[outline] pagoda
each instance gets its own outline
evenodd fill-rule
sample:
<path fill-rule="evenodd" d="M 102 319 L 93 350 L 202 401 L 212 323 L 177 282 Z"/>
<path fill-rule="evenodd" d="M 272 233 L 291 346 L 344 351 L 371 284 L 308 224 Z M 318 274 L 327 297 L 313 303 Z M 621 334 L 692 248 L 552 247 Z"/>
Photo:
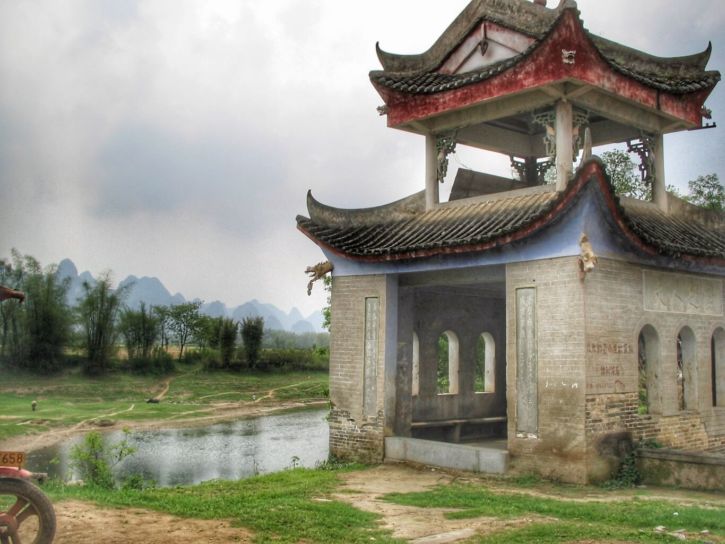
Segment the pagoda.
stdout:
<path fill-rule="evenodd" d="M 426 153 L 424 190 L 396 202 L 368 209 L 342 209 L 324 205 L 307 193 L 308 217 L 297 217 L 298 228 L 321 248 L 329 262 L 320 271 L 332 270 L 330 382 L 330 447 L 335 456 L 364 461 L 399 459 L 469 470 L 536 472 L 565 481 L 586 482 L 609 478 L 631 445 L 652 439 L 669 448 L 702 451 L 725 450 L 725 326 L 722 278 L 725 268 L 725 225 L 722 214 L 696 207 L 666 192 L 664 134 L 713 127 L 705 102 L 721 75 L 707 68 L 712 46 L 697 54 L 673 58 L 656 57 L 592 34 L 584 26 L 574 0 L 564 0 L 550 9 L 544 0 L 473 0 L 424 54 L 399 56 L 376 47 L 382 69 L 370 72 L 370 80 L 385 103 L 379 108 L 389 126 L 424 136 Z M 635 158 L 651 199 L 639 200 L 616 195 L 604 165 L 592 149 L 622 143 Z M 507 155 L 513 168 L 510 178 L 459 168 L 447 202 L 440 202 L 438 186 L 447 178 L 449 156 L 459 145 Z"/>

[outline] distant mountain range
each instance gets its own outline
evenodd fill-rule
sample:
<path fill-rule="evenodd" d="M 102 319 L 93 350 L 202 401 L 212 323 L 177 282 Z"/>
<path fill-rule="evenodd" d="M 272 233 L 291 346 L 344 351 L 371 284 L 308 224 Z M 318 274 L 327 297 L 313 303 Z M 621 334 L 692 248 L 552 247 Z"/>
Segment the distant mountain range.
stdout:
<path fill-rule="evenodd" d="M 323 317 L 320 310 L 304 317 L 296 307 L 287 314 L 272 304 L 264 303 L 254 299 L 234 308 L 228 308 L 222 301 L 215 301 L 202 304 L 201 313 L 214 317 L 230 317 L 239 321 L 247 317 L 259 316 L 264 318 L 266 330 L 284 330 L 298 333 L 323 332 Z M 138 309 L 142 301 L 148 306 L 169 306 L 187 302 L 187 300 L 181 293 L 171 294 L 157 277 L 137 277 L 131 274 L 119 283 L 119 287 L 128 286 L 125 302 L 128 307 Z M 68 304 L 74 306 L 83 293 L 83 283 L 95 284 L 96 280 L 88 270 L 79 274 L 76 265 L 69 259 L 65 259 L 58 264 L 58 276 L 62 279 L 69 278 L 70 284 L 67 296 Z"/>

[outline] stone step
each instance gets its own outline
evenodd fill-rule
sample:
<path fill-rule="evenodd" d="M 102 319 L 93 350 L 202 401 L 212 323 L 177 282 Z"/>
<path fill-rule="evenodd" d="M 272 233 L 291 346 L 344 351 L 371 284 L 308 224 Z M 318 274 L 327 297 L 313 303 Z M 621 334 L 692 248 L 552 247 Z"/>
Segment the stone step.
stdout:
<path fill-rule="evenodd" d="M 403 437 L 386 437 L 385 442 L 385 458 L 390 460 L 407 461 L 428 465 L 475 472 L 502 474 L 507 471 L 509 455 L 508 451 L 494 447 L 476 446 Z"/>

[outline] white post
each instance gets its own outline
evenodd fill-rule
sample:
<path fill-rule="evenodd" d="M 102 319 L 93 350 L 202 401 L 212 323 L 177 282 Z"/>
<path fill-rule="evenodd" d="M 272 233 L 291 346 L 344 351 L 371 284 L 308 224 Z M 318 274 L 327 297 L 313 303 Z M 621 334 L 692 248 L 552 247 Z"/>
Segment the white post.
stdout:
<path fill-rule="evenodd" d="M 426 134 L 426 148 L 425 193 L 426 211 L 431 210 L 437 206 L 439 202 L 439 191 L 437 175 L 438 167 L 438 162 L 436 146 L 436 137 L 431 134 Z"/>
<path fill-rule="evenodd" d="M 565 100 L 561 100 L 556 105 L 556 166 L 557 178 L 556 187 L 557 191 L 564 191 L 573 172 L 573 112 L 571 103 Z"/>
<path fill-rule="evenodd" d="M 655 174 L 652 187 L 653 195 L 653 200 L 660 210 L 667 213 L 668 209 L 668 203 L 666 191 L 665 169 L 664 158 L 664 139 L 663 134 L 657 134 L 655 138 L 653 154 L 654 153 Z"/>

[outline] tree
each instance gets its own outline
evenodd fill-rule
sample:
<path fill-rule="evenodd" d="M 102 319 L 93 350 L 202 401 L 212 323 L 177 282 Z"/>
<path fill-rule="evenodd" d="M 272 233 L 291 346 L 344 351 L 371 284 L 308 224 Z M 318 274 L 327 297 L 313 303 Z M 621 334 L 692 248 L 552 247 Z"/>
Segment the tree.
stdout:
<path fill-rule="evenodd" d="M 688 182 L 689 196 L 684 198 L 691 203 L 711 210 L 722 211 L 725 209 L 725 193 L 717 175 L 714 173 L 702 176 Z"/>
<path fill-rule="evenodd" d="M 19 301 L 12 299 L 0 303 L 0 319 L 2 323 L 0 342 L 2 343 L 0 350 L 0 357 L 5 361 L 6 356 L 10 356 L 17 361 L 21 348 L 21 331 L 20 324 L 23 309 Z M 22 264 L 22 258 L 17 251 L 13 249 L 13 263 L 5 260 L 0 260 L 0 284 L 16 290 L 22 290 L 23 269 Z"/>
<path fill-rule="evenodd" d="M 324 288 L 327 294 L 326 301 L 326 306 L 322 310 L 323 318 L 323 322 L 322 326 L 327 330 L 330 331 L 331 323 L 331 309 L 332 287 L 332 278 L 331 273 L 323 277 Z"/>
<path fill-rule="evenodd" d="M 636 166 L 627 152 L 615 149 L 615 150 L 604 152 L 601 157 L 613 186 L 616 193 L 622 196 L 630 197 L 645 200 L 651 200 L 652 196 L 652 191 L 651 186 L 646 183 L 638 173 Z"/>
<path fill-rule="evenodd" d="M 168 310 L 169 320 L 169 325 L 180 347 L 179 356 L 179 361 L 183 356 L 183 352 L 185 347 L 193 336 L 197 333 L 200 322 L 200 315 L 199 310 L 202 304 L 202 301 L 194 301 L 172 306 Z"/>
<path fill-rule="evenodd" d="M 229 318 L 218 317 L 219 328 L 218 343 L 223 367 L 227 367 L 230 365 L 234 354 L 238 332 L 239 323 Z"/>
<path fill-rule="evenodd" d="M 195 338 L 200 347 L 208 347 L 212 349 L 219 349 L 220 335 L 220 331 L 222 324 L 223 317 L 213 317 L 206 315 L 200 315 Z"/>
<path fill-rule="evenodd" d="M 36 371 L 58 370 L 64 361 L 64 350 L 69 340 L 71 319 L 70 312 L 66 304 L 66 296 L 69 282 L 62 282 L 58 279 L 55 265 L 42 270 L 34 270 L 26 276 L 23 286 L 26 296 L 24 311 L 25 317 L 25 329 L 27 333 L 27 343 L 25 349 L 25 366 Z"/>
<path fill-rule="evenodd" d="M 118 332 L 117 324 L 126 290 L 122 289 L 112 290 L 110 273 L 103 273 L 94 286 L 85 281 L 82 286 L 84 292 L 78 306 L 78 315 L 84 334 L 84 343 L 89 363 L 88 370 L 94 373 L 105 372 L 108 368 L 115 349 Z"/>
<path fill-rule="evenodd" d="M 264 334 L 264 319 L 261 317 L 248 317 L 243 319 L 241 329 L 241 333 L 246 357 L 248 365 L 253 368 L 257 367 L 259 363 L 259 355 Z"/>
<path fill-rule="evenodd" d="M 160 318 L 151 310 L 146 308 L 145 302 L 141 302 L 140 309 L 136 311 L 127 308 L 121 312 L 119 323 L 119 330 L 127 349 L 128 357 L 130 360 L 135 358 L 148 359 L 160 335 Z"/>
<path fill-rule="evenodd" d="M 170 326 L 171 320 L 170 318 L 169 307 L 165 306 L 153 306 L 152 310 L 159 322 L 159 326 L 160 342 L 161 346 L 164 350 L 168 350 L 169 340 L 171 332 Z"/>
<path fill-rule="evenodd" d="M 0 261 L 0 282 L 9 287 L 26 292 L 25 304 L 20 305 L 17 301 L 11 300 L 0 303 L 0 319 L 2 319 L 2 347 L 0 354 L 14 363 L 34 371 L 45 371 L 59 369 L 64 359 L 64 350 L 70 338 L 71 315 L 65 300 L 68 283 L 58 279 L 56 267 L 52 265 L 43 269 L 37 260 L 30 256 L 23 256 L 16 250 L 12 250 L 12 264 L 6 261 Z"/>

